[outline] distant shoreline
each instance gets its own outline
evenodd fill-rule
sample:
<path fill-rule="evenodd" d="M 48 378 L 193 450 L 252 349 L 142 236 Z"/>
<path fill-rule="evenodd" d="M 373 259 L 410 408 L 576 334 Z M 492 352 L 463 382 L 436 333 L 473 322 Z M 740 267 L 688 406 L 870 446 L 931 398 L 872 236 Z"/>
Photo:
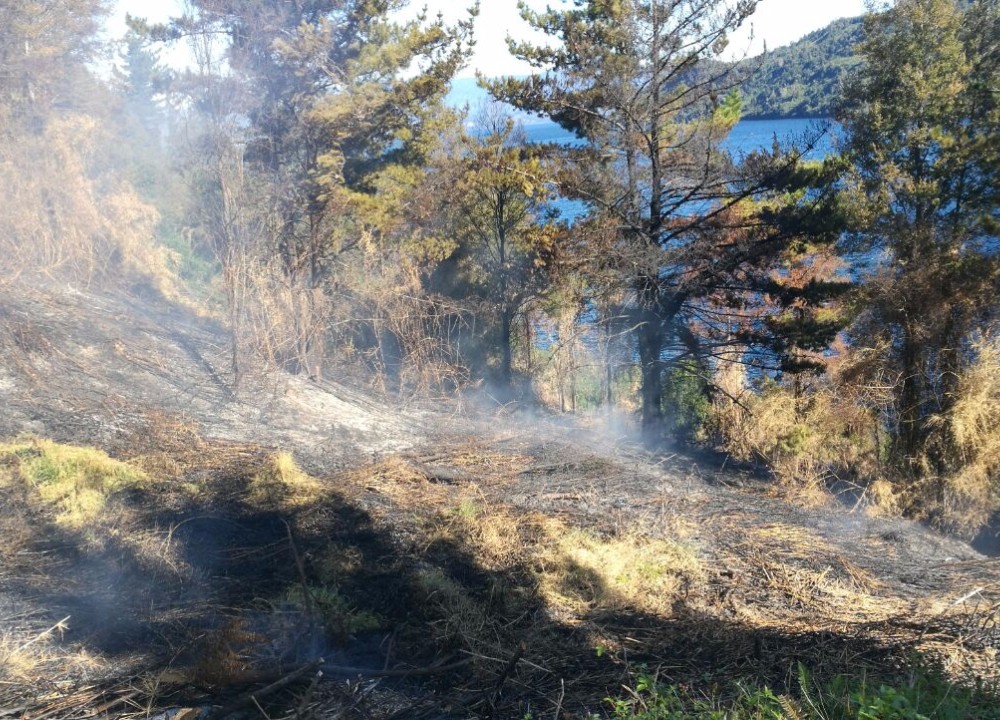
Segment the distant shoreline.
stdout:
<path fill-rule="evenodd" d="M 823 120 L 832 118 L 832 113 L 818 113 L 810 114 L 805 114 L 788 115 L 780 114 L 766 114 L 744 115 L 740 117 L 740 121 L 764 121 L 787 120 Z"/>

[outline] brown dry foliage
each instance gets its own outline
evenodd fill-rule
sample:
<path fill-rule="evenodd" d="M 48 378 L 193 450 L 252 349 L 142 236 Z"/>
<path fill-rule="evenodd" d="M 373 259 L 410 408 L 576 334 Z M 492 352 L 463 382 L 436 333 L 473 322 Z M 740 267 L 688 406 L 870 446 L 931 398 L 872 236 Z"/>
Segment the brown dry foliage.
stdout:
<path fill-rule="evenodd" d="M 1000 490 L 996 484 L 1000 472 L 1000 348 L 993 339 L 979 339 L 973 346 L 972 359 L 958 376 L 952 404 L 948 411 L 932 418 L 930 424 L 931 429 L 922 463 L 926 471 L 923 480 L 915 486 L 912 502 L 922 508 L 921 514 L 930 519 L 940 528 L 963 537 L 973 537 L 1000 507 Z M 945 460 L 946 470 L 938 476 L 931 471 L 930 456 Z"/>
<path fill-rule="evenodd" d="M 68 114 L 51 120 L 37 133 L 25 132 L 0 145 L 0 182 L 7 191 L 0 196 L 0 278 L 7 281 L 23 275 L 41 274 L 63 276 L 86 283 L 98 277 L 124 277 L 133 282 L 140 280 L 165 296 L 176 296 L 174 254 L 154 242 L 159 214 L 138 196 L 130 186 L 96 172 L 92 162 L 103 142 L 97 119 L 81 114 Z"/>
<path fill-rule="evenodd" d="M 829 480 L 871 480 L 879 475 L 876 418 L 854 395 L 833 382 L 823 382 L 806 389 L 770 382 L 759 393 L 749 389 L 740 367 L 726 364 L 720 370 L 716 382 L 723 389 L 712 406 L 709 421 L 725 450 L 740 460 L 762 462 L 771 468 L 781 482 L 788 487 L 806 491 L 816 499 L 823 497 L 821 491 Z"/>

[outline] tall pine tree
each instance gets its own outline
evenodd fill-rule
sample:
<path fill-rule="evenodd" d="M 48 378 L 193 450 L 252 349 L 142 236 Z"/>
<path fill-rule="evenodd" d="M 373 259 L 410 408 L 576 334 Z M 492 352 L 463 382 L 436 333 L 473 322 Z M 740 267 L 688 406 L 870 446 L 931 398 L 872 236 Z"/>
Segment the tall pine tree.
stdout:
<path fill-rule="evenodd" d="M 534 13 L 521 6 L 528 23 L 552 37 L 553 43 L 542 46 L 511 42 L 511 52 L 545 72 L 540 76 L 489 83 L 491 93 L 521 109 L 548 116 L 586 142 L 580 147 L 562 149 L 567 161 L 560 179 L 564 193 L 586 203 L 596 224 L 612 230 L 599 252 L 602 262 L 616 266 L 628 283 L 641 376 L 642 423 L 646 435 L 654 439 L 662 432 L 664 372 L 671 362 L 709 363 L 719 347 L 719 336 L 704 337 L 712 325 L 725 324 L 719 302 L 740 314 L 748 301 L 779 284 L 772 272 L 797 233 L 776 223 L 815 204 L 809 199 L 790 204 L 783 213 L 758 214 L 749 201 L 790 178 L 797 156 L 780 154 L 755 168 L 766 172 L 757 177 L 740 177 L 720 143 L 739 118 L 740 100 L 732 91 L 740 79 L 738 66 L 713 62 L 725 49 L 728 35 L 754 12 L 756 1 L 587 0 L 570 9 Z M 776 338 L 779 355 L 796 343 L 764 333 L 766 323 L 758 322 L 751 328 L 745 324 L 736 345 Z M 771 293 L 783 303 L 793 302 L 797 293 L 786 287 L 782 293 Z"/>
<path fill-rule="evenodd" d="M 934 416 L 946 415 L 954 401 L 955 386 L 969 341 L 994 313 L 1000 265 L 996 250 L 1000 235 L 995 221 L 1000 203 L 1000 99 L 995 82 L 1000 73 L 998 9 L 995 2 L 976 2 L 967 10 L 957 0 L 899 0 L 891 10 L 866 17 L 863 68 L 847 89 L 841 114 L 846 136 L 844 155 L 850 166 L 848 189 L 855 207 L 854 251 L 865 254 L 873 262 L 858 303 L 862 313 L 855 341 L 883 348 L 879 372 L 894 385 L 894 403 L 887 419 L 893 432 L 895 460 L 910 474 L 946 471 L 949 452 L 942 448 L 929 452 L 926 446 Z"/>

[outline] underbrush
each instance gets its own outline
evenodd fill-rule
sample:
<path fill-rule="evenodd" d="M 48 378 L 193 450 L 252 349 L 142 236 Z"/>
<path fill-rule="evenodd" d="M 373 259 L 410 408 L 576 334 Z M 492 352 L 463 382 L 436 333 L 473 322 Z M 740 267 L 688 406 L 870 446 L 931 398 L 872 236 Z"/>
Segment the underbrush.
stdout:
<path fill-rule="evenodd" d="M 727 689 L 712 686 L 708 692 L 686 685 L 665 683 L 643 668 L 636 674 L 631 685 L 623 686 L 620 696 L 606 698 L 610 716 L 618 720 L 629 718 L 637 720 L 992 720 L 1000 717 L 1000 708 L 993 699 L 973 690 L 951 685 L 932 670 L 918 667 L 909 678 L 883 681 L 864 676 L 856 677 L 839 676 L 825 683 L 813 678 L 805 667 L 799 663 L 794 691 L 779 694 L 770 688 L 738 683 Z M 603 716 L 592 715 L 590 720 L 596 720 Z"/>
<path fill-rule="evenodd" d="M 453 510 L 442 513 L 430 532 L 430 542 L 452 541 L 472 549 L 481 567 L 500 572 L 516 567 L 532 568 L 532 579 L 546 603 L 573 613 L 631 609 L 666 616 L 670 615 L 674 603 L 705 575 L 696 550 L 677 539 L 649 537 L 637 532 L 607 535 L 570 526 L 559 520 L 541 515 L 513 516 L 506 510 L 465 499 Z"/>
<path fill-rule="evenodd" d="M 799 499 L 819 503 L 827 496 L 825 491 L 829 481 L 867 482 L 879 477 L 881 450 L 875 426 L 876 420 L 864 407 L 838 393 L 834 387 L 819 388 L 807 394 L 801 394 L 791 387 L 769 382 L 757 393 L 745 389 L 718 399 L 709 412 L 709 422 L 714 435 L 721 440 L 722 448 L 739 460 L 763 463 L 772 471 L 784 489 L 794 493 Z M 733 402 L 729 397 L 736 397 L 739 402 Z"/>
<path fill-rule="evenodd" d="M 822 380 L 768 380 L 753 388 L 741 371 L 722 368 L 715 379 L 721 390 L 705 416 L 706 427 L 724 451 L 741 460 L 761 463 L 773 472 L 780 486 L 799 501 L 819 503 L 829 499 L 828 487 L 851 488 L 870 515 L 906 516 L 925 521 L 942 531 L 968 540 L 974 537 L 1000 508 L 1000 347 L 990 339 L 971 341 L 964 364 L 954 376 L 945 399 L 935 413 L 922 420 L 918 445 L 909 451 L 901 445 L 898 411 L 892 408 L 898 388 L 872 378 L 871 360 L 863 352 L 847 358 L 840 369 Z"/>

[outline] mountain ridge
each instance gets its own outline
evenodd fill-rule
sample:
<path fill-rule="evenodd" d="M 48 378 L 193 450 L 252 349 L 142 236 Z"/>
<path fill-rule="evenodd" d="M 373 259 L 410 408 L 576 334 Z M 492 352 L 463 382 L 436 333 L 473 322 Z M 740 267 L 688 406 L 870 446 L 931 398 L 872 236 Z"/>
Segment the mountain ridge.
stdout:
<path fill-rule="evenodd" d="M 862 63 L 854 48 L 863 36 L 863 16 L 836 20 L 792 43 L 742 61 L 752 69 L 750 76 L 740 87 L 744 104 L 743 119 L 753 120 L 831 117 L 834 113 L 841 82 L 848 73 Z M 476 78 L 458 78 L 453 81 L 447 102 L 454 107 L 467 105 L 472 108 L 489 97 L 487 91 L 478 86 Z M 539 121 L 533 115 L 517 113 L 518 118 L 527 123 Z"/>

